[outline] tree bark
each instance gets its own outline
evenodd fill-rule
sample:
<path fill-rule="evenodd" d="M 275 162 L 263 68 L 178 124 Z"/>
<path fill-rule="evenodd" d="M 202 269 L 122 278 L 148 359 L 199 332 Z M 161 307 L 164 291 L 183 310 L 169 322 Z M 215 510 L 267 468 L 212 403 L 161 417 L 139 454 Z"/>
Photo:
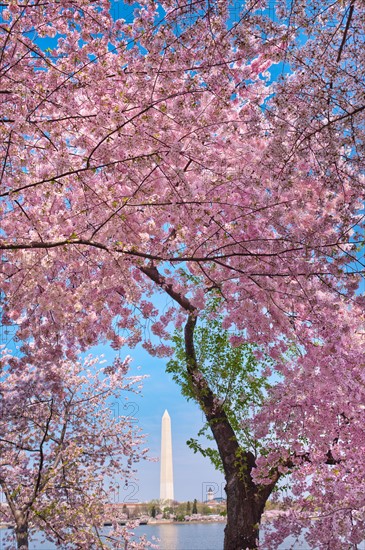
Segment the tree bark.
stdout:
<path fill-rule="evenodd" d="M 24 514 L 18 513 L 16 519 L 15 531 L 17 546 L 17 550 L 28 550 L 29 546 L 29 532 L 27 519 L 24 516 Z"/>
<path fill-rule="evenodd" d="M 259 526 L 261 518 L 261 514 L 255 509 L 253 493 L 248 495 L 244 482 L 235 476 L 230 476 L 229 480 L 226 475 L 227 483 L 225 487 L 227 498 L 227 524 L 225 529 L 224 550 L 240 550 L 248 548 L 252 549 L 257 548 L 259 537 Z"/>
<path fill-rule="evenodd" d="M 267 501 L 279 478 L 279 474 L 274 471 L 272 481 L 267 485 L 261 485 L 255 484 L 252 478 L 252 471 L 256 467 L 255 458 L 251 452 L 243 450 L 239 445 L 227 418 L 221 417 L 210 424 L 222 460 L 226 483 L 225 489 L 227 498 L 227 524 L 225 529 L 224 550 L 253 550 L 258 547 L 260 522 Z"/>
<path fill-rule="evenodd" d="M 261 519 L 265 506 L 267 500 L 275 484 L 271 484 L 266 491 L 259 486 L 253 483 L 251 476 L 251 469 L 243 475 L 238 472 L 229 474 L 225 472 L 226 485 L 225 489 L 227 497 L 227 524 L 225 529 L 224 550 L 236 550 L 257 549 L 259 540 L 259 531 Z"/>

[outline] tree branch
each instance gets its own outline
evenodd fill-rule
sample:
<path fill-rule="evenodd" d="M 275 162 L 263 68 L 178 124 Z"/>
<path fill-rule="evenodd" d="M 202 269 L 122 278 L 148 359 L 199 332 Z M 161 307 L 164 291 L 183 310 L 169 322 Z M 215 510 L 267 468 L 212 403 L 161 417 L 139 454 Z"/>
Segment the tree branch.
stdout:
<path fill-rule="evenodd" d="M 337 57 L 336 61 L 339 63 L 341 58 L 342 52 L 347 39 L 347 36 L 350 25 L 354 10 L 355 0 L 351 0 L 350 8 L 349 11 L 349 15 L 346 24 L 342 40 Z"/>

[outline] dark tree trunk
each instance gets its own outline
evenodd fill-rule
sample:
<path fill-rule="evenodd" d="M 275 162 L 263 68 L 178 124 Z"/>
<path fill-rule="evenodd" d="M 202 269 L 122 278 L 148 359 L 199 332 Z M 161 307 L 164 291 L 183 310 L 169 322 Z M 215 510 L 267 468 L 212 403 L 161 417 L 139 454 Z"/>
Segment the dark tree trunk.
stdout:
<path fill-rule="evenodd" d="M 236 550 L 257 549 L 259 538 L 259 528 L 262 515 L 268 495 L 259 491 L 257 487 L 248 476 L 241 477 L 237 471 L 236 475 L 226 475 L 226 484 L 225 489 L 227 497 L 227 524 L 225 529 L 224 550 Z"/>
<path fill-rule="evenodd" d="M 225 489 L 227 496 L 227 524 L 225 529 L 224 550 L 240 550 L 248 548 L 253 549 L 257 548 L 259 536 L 259 527 L 261 516 L 255 508 L 253 495 L 247 495 L 246 489 L 242 481 L 233 476 L 227 482 Z"/>
<path fill-rule="evenodd" d="M 258 548 L 260 522 L 267 501 L 278 479 L 278 474 L 274 475 L 272 482 L 267 485 L 256 485 L 252 479 L 252 470 L 256 467 L 255 458 L 251 452 L 242 450 L 237 441 L 227 418 L 223 415 L 218 419 L 210 423 L 223 464 L 226 482 L 225 490 L 227 497 L 227 525 L 225 529 L 224 550 L 252 550 Z"/>
<path fill-rule="evenodd" d="M 23 517 L 19 517 L 16 522 L 15 531 L 17 545 L 17 549 L 28 550 L 29 546 L 29 540 L 28 525 L 27 520 Z"/>

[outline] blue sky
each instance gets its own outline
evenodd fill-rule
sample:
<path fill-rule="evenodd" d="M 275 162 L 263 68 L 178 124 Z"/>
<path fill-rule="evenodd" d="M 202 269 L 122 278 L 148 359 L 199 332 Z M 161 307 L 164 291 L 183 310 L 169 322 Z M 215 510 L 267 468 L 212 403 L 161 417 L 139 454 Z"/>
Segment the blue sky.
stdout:
<path fill-rule="evenodd" d="M 145 374 L 149 376 L 144 382 L 141 395 L 130 395 L 129 399 L 130 407 L 125 409 L 122 402 L 112 405 L 113 409 L 123 415 L 128 414 L 135 417 L 142 430 L 147 436 L 146 445 L 150 450 L 150 456 L 159 459 L 160 455 L 161 433 L 161 420 L 166 408 L 171 416 L 175 498 L 179 501 L 198 499 L 205 500 L 208 486 L 212 487 L 217 496 L 225 497 L 224 488 L 224 477 L 214 469 L 209 460 L 194 452 L 185 444 L 188 439 L 195 436 L 203 424 L 203 416 L 198 406 L 181 396 L 179 387 L 173 382 L 171 376 L 165 373 L 165 367 L 167 360 L 152 357 L 141 347 L 139 346 L 132 350 L 126 348 L 120 349 L 120 356 L 130 355 L 133 359 L 131 374 Z M 122 482 L 117 499 L 121 502 L 145 501 L 159 498 L 159 484 L 160 466 L 159 462 L 142 461 L 137 467 L 137 477 L 135 481 L 130 487 L 124 488 Z M 117 353 L 106 344 L 93 348 L 92 352 L 97 355 L 104 354 L 106 359 L 111 360 Z"/>
<path fill-rule="evenodd" d="M 208 459 L 196 454 L 186 445 L 186 441 L 195 436 L 203 424 L 203 416 L 198 406 L 181 396 L 179 387 L 174 383 L 171 376 L 165 373 L 165 366 L 168 359 L 152 358 L 140 345 L 133 349 L 122 348 L 118 353 L 107 344 L 101 344 L 88 351 L 95 355 L 103 355 L 108 363 L 118 354 L 122 358 L 129 354 L 133 359 L 130 375 L 148 375 L 143 384 L 143 389 L 140 395 L 128 394 L 128 401 L 120 400 L 110 404 L 114 414 L 126 415 L 134 417 L 138 426 L 146 436 L 145 447 L 149 448 L 149 456 L 156 461 L 143 461 L 136 465 L 137 472 L 135 480 L 126 488 L 124 484 L 124 478 L 120 480 L 119 494 L 111 495 L 111 501 L 131 503 L 159 499 L 161 424 L 163 414 L 166 408 L 171 416 L 175 498 L 179 501 L 206 500 L 208 488 L 211 486 L 217 497 L 225 497 L 223 475 L 216 471 Z M 17 328 L 1 326 L 0 335 L 0 343 L 5 345 L 17 355 L 18 344 L 12 340 Z"/>

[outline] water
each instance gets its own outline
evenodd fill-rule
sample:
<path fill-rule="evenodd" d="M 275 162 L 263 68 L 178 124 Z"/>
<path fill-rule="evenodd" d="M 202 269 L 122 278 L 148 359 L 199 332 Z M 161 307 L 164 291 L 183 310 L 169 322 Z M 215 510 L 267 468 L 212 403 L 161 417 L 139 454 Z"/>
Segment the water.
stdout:
<path fill-rule="evenodd" d="M 154 536 L 160 539 L 159 546 L 160 550 L 222 550 L 223 546 L 225 523 L 213 523 L 209 524 L 202 523 L 198 524 L 166 524 L 141 526 L 136 532 L 136 534 L 143 531 L 149 541 Z"/>
<path fill-rule="evenodd" d="M 160 550 L 223 550 L 223 544 L 225 523 L 198 523 L 188 524 L 164 524 L 140 526 L 134 530 L 137 537 L 145 534 L 148 540 L 158 545 Z M 44 542 L 40 542 L 40 536 L 30 542 L 30 550 L 55 550 L 56 546 L 51 543 Z M 5 550 L 5 535 L 9 534 L 9 530 L 0 529 L 0 550 Z M 284 550 L 291 547 L 289 543 L 279 549 Z M 300 550 L 311 550 L 306 547 L 300 545 Z M 105 534 L 109 530 L 105 528 Z"/>
<path fill-rule="evenodd" d="M 134 530 L 137 537 L 145 534 L 148 540 L 158 545 L 160 550 L 222 550 L 225 524 L 218 523 L 206 524 L 170 524 L 150 525 L 140 526 Z M 30 543 L 30 550 L 55 550 L 56 546 L 51 543 L 41 543 L 38 537 Z M 0 529 L 0 550 L 5 550 L 5 535 L 9 534 L 9 530 Z M 106 534 L 109 529 L 105 529 Z M 159 539 L 159 543 L 156 539 Z"/>
<path fill-rule="evenodd" d="M 166 524 L 141 526 L 135 529 L 136 536 L 146 535 L 149 541 L 156 543 L 156 538 L 160 539 L 159 546 L 160 550 L 223 550 L 224 531 L 225 523 L 197 523 L 195 524 Z M 40 542 L 40 537 L 31 542 L 30 546 L 30 550 L 54 550 L 57 548 L 53 544 Z M 0 550 L 5 550 L 5 536 L 10 530 L 0 529 Z M 292 549 L 293 539 L 289 538 L 277 550 L 285 550 Z M 305 545 L 296 543 L 295 550 L 314 550 Z M 358 549 L 365 550 L 365 546 L 359 544 Z M 109 530 L 105 528 L 105 534 Z"/>

